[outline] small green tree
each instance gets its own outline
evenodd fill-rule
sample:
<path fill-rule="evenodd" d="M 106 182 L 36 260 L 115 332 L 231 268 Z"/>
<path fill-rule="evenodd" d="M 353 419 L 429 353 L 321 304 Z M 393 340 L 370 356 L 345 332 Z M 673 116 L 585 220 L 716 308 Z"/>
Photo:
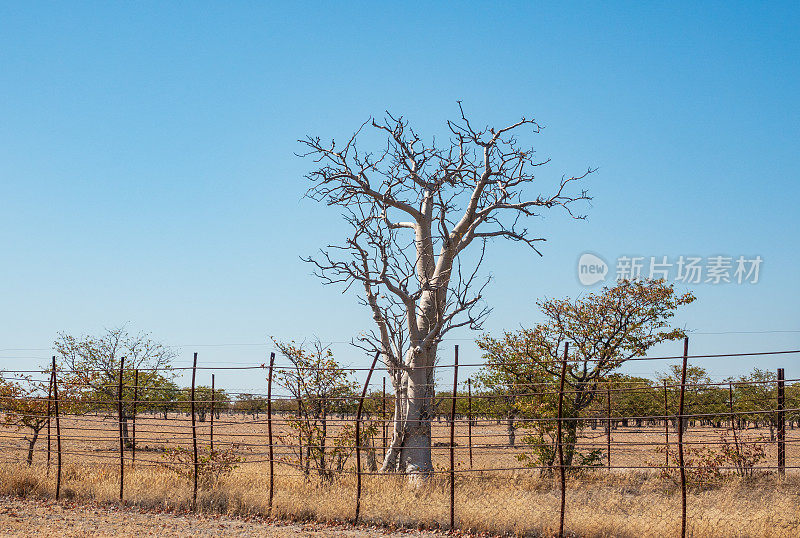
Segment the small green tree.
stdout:
<path fill-rule="evenodd" d="M 565 382 L 563 437 L 565 465 L 572 466 L 581 415 L 595 400 L 601 382 L 628 359 L 643 355 L 655 344 L 684 337 L 684 330 L 670 326 L 670 321 L 679 308 L 696 300 L 692 293 L 678 294 L 673 287 L 662 280 L 621 280 L 615 285 L 576 299 L 550 299 L 537 302 L 546 320 L 531 329 L 505 333 L 500 340 L 485 336 L 478 341 L 487 363 L 483 374 L 508 386 L 525 387 L 533 396 L 526 401 L 527 413 L 541 419 L 555 417 L 556 381 L 559 377 L 565 342 L 571 343 Z M 525 422 L 532 431 L 525 442 L 534 445 L 534 454 L 522 456 L 538 466 L 552 467 L 555 453 L 554 435 L 555 423 L 546 419 Z M 598 454 L 590 455 L 588 463 L 592 463 Z"/>
<path fill-rule="evenodd" d="M 691 424 L 691 415 L 707 415 L 713 412 L 720 412 L 724 401 L 718 401 L 722 393 L 710 386 L 711 380 L 705 368 L 688 363 L 684 388 L 684 414 L 683 425 L 684 431 L 688 431 Z M 680 387 L 682 376 L 682 365 L 674 364 L 669 366 L 666 373 L 661 373 L 657 375 L 659 382 L 666 382 L 668 389 L 668 398 L 670 414 L 677 416 L 679 408 Z M 677 432 L 677 418 L 670 419 L 674 428 Z"/>
<path fill-rule="evenodd" d="M 259 414 L 266 411 L 267 405 L 266 398 L 250 393 L 239 393 L 234 404 L 234 411 L 257 418 Z"/>
<path fill-rule="evenodd" d="M 800 424 L 800 384 L 795 383 L 791 383 L 786 385 L 785 389 L 786 407 L 788 411 L 786 413 L 786 419 L 791 429 L 794 429 L 795 424 Z"/>
<path fill-rule="evenodd" d="M 611 388 L 610 396 L 612 400 L 611 413 L 612 420 L 618 419 L 623 427 L 629 426 L 630 417 L 632 417 L 636 427 L 642 427 L 643 417 L 664 415 L 663 400 L 663 389 L 656 387 L 650 379 L 617 373 L 612 373 L 605 377 L 605 382 L 608 386 L 600 390 L 600 394 L 590 408 L 594 410 L 595 416 L 605 418 L 608 414 L 607 399 Z"/>
<path fill-rule="evenodd" d="M 291 394 L 301 405 L 301 417 L 289 421 L 290 427 L 296 432 L 293 438 L 302 437 L 304 471 L 307 475 L 313 469 L 323 480 L 331 480 L 337 471 L 341 471 L 355 448 L 354 433 L 351 425 L 336 428 L 331 419 L 335 413 L 343 414 L 355 408 L 357 385 L 350 371 L 344 368 L 336 361 L 330 348 L 317 341 L 309 346 L 299 345 L 294 342 L 285 343 L 273 339 L 277 348 L 292 364 L 293 368 L 278 370 L 275 379 L 276 383 Z M 365 436 L 361 446 L 366 446 L 377 431 L 375 425 L 369 424 L 364 427 Z M 374 469 L 376 465 L 374 451 L 368 451 L 368 465 Z M 298 461 L 302 458 L 298 449 Z"/>
<path fill-rule="evenodd" d="M 48 424 L 48 383 L 32 380 L 30 376 L 14 381 L 4 379 L 0 375 L 0 406 L 2 406 L 2 416 L 0 416 L 0 423 L 26 432 L 23 438 L 28 444 L 26 463 L 30 466 L 33 461 L 35 446 L 41 431 Z M 79 412 L 80 402 L 76 397 L 74 388 L 67 384 L 59 387 L 59 402 L 60 412 L 67 413 Z M 50 374 L 44 370 L 43 375 Z"/>
<path fill-rule="evenodd" d="M 205 422 L 208 414 L 211 412 L 212 404 L 212 390 L 210 386 L 203 385 L 195 386 L 195 411 L 199 422 Z M 222 389 L 213 389 L 213 405 L 215 412 L 216 416 L 222 408 L 226 406 L 229 398 L 226 392 Z M 190 409 L 190 389 L 186 388 L 181 391 L 181 399 L 185 400 L 184 408 Z M 264 408 L 266 407 L 264 401 Z"/>
<path fill-rule="evenodd" d="M 756 367 L 748 374 L 740 377 L 733 382 L 737 395 L 736 412 L 747 412 L 741 417 L 758 425 L 764 424 L 768 426 L 770 431 L 769 438 L 770 442 L 775 442 L 775 433 L 777 426 L 777 373 L 763 370 Z"/>
<path fill-rule="evenodd" d="M 179 403 L 182 398 L 182 391 L 174 382 L 164 377 L 160 377 L 149 381 L 148 384 L 141 388 L 145 388 L 144 400 L 142 404 L 145 410 L 161 413 L 166 421 L 170 412 L 177 412 L 181 410 L 180 403 Z M 142 385 L 140 379 L 140 386 Z"/>
<path fill-rule="evenodd" d="M 133 391 L 135 370 L 139 369 L 139 400 L 150 398 L 150 390 L 159 390 L 172 377 L 171 373 L 161 373 L 168 369 L 175 354 L 172 349 L 154 340 L 147 333 L 130 334 L 124 326 L 107 330 L 99 336 L 85 336 L 77 337 L 61 332 L 53 345 L 60 358 L 58 367 L 63 367 L 68 382 L 82 388 L 88 400 L 96 402 L 96 406 L 114 416 L 118 413 L 116 403 L 119 397 L 119 374 L 121 359 L 125 358 L 122 383 L 124 387 L 122 417 L 124 446 L 131 447 L 128 424 L 133 412 Z"/>

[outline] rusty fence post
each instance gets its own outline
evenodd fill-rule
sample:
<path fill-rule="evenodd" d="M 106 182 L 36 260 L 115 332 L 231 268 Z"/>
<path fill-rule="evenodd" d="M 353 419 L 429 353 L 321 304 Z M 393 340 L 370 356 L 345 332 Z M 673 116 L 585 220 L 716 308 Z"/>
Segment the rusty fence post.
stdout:
<path fill-rule="evenodd" d="M 358 521 L 360 513 L 360 503 L 362 484 L 361 478 L 362 474 L 361 467 L 361 445 L 360 424 L 364 401 L 371 377 L 381 352 L 377 352 L 370 367 L 366 379 L 358 405 L 357 410 L 355 424 L 355 442 L 356 464 L 356 488 L 355 511 L 354 522 Z"/>
<path fill-rule="evenodd" d="M 668 473 L 669 467 L 669 422 L 668 399 L 667 382 L 665 378 L 663 381 L 664 409 L 664 415 L 665 437 L 665 468 Z"/>
<path fill-rule="evenodd" d="M 302 473 L 303 461 L 303 448 L 302 425 L 303 427 L 302 418 L 302 399 L 301 384 L 299 376 L 301 376 L 298 369 L 297 393 L 298 397 L 297 406 L 298 430 L 299 461 L 300 470 Z"/>
<path fill-rule="evenodd" d="M 268 509 L 268 514 L 271 518 L 272 514 L 274 497 L 274 448 L 272 422 L 272 404 L 271 399 L 275 353 L 271 351 L 268 373 L 267 411 L 268 437 L 269 449 L 269 486 Z"/>
<path fill-rule="evenodd" d="M 123 390 L 123 378 L 125 357 L 121 357 L 120 362 L 117 405 L 118 407 L 118 419 L 120 460 L 119 499 L 121 503 L 123 501 L 124 487 L 124 440 L 122 396 Z"/>
<path fill-rule="evenodd" d="M 558 400 L 557 415 L 557 441 L 556 439 L 558 454 L 561 495 L 560 502 L 560 519 L 558 536 L 563 538 L 564 532 L 566 489 L 566 480 L 563 447 L 562 429 L 563 415 L 563 401 L 565 380 L 569 347 L 569 343 L 565 341 L 564 356 L 562 362 Z"/>
<path fill-rule="evenodd" d="M 52 358 L 53 382 L 53 394 L 54 408 L 56 427 L 57 468 L 56 491 L 55 496 L 57 502 L 60 497 L 60 491 L 62 471 L 62 458 L 61 441 L 60 428 L 59 405 L 59 401 L 56 370 L 56 358 L 54 355 Z"/>
<path fill-rule="evenodd" d="M 387 378 L 383 377 L 382 384 L 383 384 L 382 393 L 382 405 L 381 409 L 382 423 L 382 435 L 383 457 L 385 460 L 387 449 L 387 428 L 386 405 L 386 379 Z"/>
<path fill-rule="evenodd" d="M 50 466 L 51 460 L 51 406 L 53 386 L 53 379 L 55 374 L 55 370 L 53 369 L 50 376 L 48 390 L 47 413 L 47 474 L 49 475 Z"/>
<path fill-rule="evenodd" d="M 193 362 L 190 395 L 191 424 L 192 430 L 193 454 L 193 464 L 194 468 L 193 477 L 193 486 L 192 511 L 196 511 L 199 467 L 198 458 L 197 438 L 195 404 L 195 383 L 196 379 L 197 351 L 193 355 Z"/>
<path fill-rule="evenodd" d="M 777 456 L 778 472 L 780 476 L 785 476 L 786 455 L 785 448 L 785 405 L 784 368 L 778 368 L 777 373 Z"/>
<path fill-rule="evenodd" d="M 450 460 L 450 467 L 449 471 L 450 477 L 450 529 L 452 532 L 455 528 L 455 421 L 457 394 L 457 381 L 459 350 L 459 346 L 455 345 L 453 385 L 453 390 L 451 411 L 450 424 L 450 448 L 449 452 Z"/>
<path fill-rule="evenodd" d="M 733 434 L 736 453 L 736 461 L 735 466 L 741 470 L 742 468 L 742 464 L 736 428 L 735 419 L 734 409 L 733 404 L 733 394 L 732 383 L 729 383 L 729 399 L 730 423 L 731 429 Z"/>
<path fill-rule="evenodd" d="M 682 510 L 681 537 L 685 538 L 686 534 L 687 520 L 687 492 L 686 475 L 684 461 L 684 447 L 683 442 L 685 389 L 687 369 L 688 351 L 688 337 L 684 337 L 684 348 L 681 373 L 681 381 L 679 401 L 678 420 L 678 452 L 681 487 Z"/>
<path fill-rule="evenodd" d="M 137 406 L 138 394 L 139 374 L 139 370 L 140 369 L 136 368 L 134 374 L 134 390 L 132 406 L 132 464 L 135 463 L 136 453 L 136 424 Z"/>
<path fill-rule="evenodd" d="M 612 415 L 611 392 L 611 383 L 610 380 L 607 384 L 607 402 L 607 426 L 606 430 L 607 444 L 607 466 L 610 473 L 611 470 L 611 466 L 612 428 L 613 420 Z"/>
<path fill-rule="evenodd" d="M 469 461 L 470 469 L 474 468 L 473 467 L 473 457 L 472 434 L 472 399 L 471 382 L 471 378 L 468 378 L 467 382 L 468 388 L 468 412 L 467 416 L 468 434 L 468 441 Z"/>
<path fill-rule="evenodd" d="M 215 402 L 215 377 L 212 372 L 211 389 L 211 396 L 210 409 L 211 413 L 210 418 L 210 431 L 209 448 L 210 452 L 213 452 L 214 424 Z"/>

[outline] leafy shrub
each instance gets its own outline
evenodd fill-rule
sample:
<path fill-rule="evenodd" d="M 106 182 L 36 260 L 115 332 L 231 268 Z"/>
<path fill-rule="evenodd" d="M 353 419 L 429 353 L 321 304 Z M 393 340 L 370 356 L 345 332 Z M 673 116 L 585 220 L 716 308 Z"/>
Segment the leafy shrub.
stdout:
<path fill-rule="evenodd" d="M 322 479 L 329 481 L 343 471 L 348 461 L 355 451 L 355 427 L 351 424 L 344 425 L 335 433 L 321 426 L 320 422 L 306 421 L 298 419 L 288 421 L 289 426 L 302 436 L 303 452 L 303 467 L 297 464 L 298 458 L 287 456 L 278 459 L 291 465 L 298 465 L 306 476 L 314 469 Z M 366 457 L 367 470 L 376 471 L 376 458 L 374 444 L 374 439 L 378 432 L 378 425 L 372 421 L 363 423 L 360 431 L 362 455 Z M 279 443 L 284 444 L 297 443 L 296 436 L 278 436 Z"/>
<path fill-rule="evenodd" d="M 232 444 L 221 450 L 198 449 L 198 486 L 204 488 L 210 488 L 226 477 L 245 460 L 239 453 L 239 444 Z M 194 475 L 194 461 L 192 449 L 181 447 L 165 447 L 162 457 L 165 461 L 161 463 L 161 466 L 171 471 L 182 478 L 191 481 Z"/>
<path fill-rule="evenodd" d="M 723 464 L 723 459 L 721 455 L 707 446 L 685 446 L 683 452 L 684 469 L 687 483 L 701 487 L 720 476 L 720 468 Z M 663 446 L 656 450 L 661 453 L 667 453 L 670 462 L 669 466 L 662 468 L 660 475 L 664 478 L 668 478 L 679 484 L 680 478 L 680 465 L 679 450 L 677 445 L 672 445 L 668 448 Z"/>
<path fill-rule="evenodd" d="M 737 438 L 735 442 L 729 442 L 727 434 L 723 432 L 719 436 L 719 441 L 715 444 L 720 448 L 716 450 L 709 446 L 684 446 L 684 465 L 687 482 L 694 485 L 701 486 L 715 479 L 722 478 L 724 470 L 732 468 L 734 473 L 742 477 L 749 477 L 753 475 L 756 467 L 766 456 L 766 441 L 761 435 L 757 438 Z M 658 448 L 658 452 L 668 454 L 670 465 L 661 470 L 661 476 L 678 482 L 680 470 L 677 445 L 671 445 L 668 449 L 663 446 Z M 654 466 L 664 464 L 648 463 Z"/>
<path fill-rule="evenodd" d="M 554 435 L 547 439 L 541 430 L 535 433 L 528 434 L 523 437 L 523 443 L 532 446 L 532 453 L 519 453 L 515 457 L 527 467 L 534 468 L 540 468 L 542 474 L 549 475 L 557 468 L 557 453 Z M 581 453 L 574 444 L 566 440 L 563 444 L 572 446 L 572 462 L 567 468 L 568 472 L 577 473 L 589 469 L 603 467 L 603 453 L 601 449 L 594 449 L 586 453 Z M 568 459 L 569 446 L 564 446 L 565 463 Z"/>
<path fill-rule="evenodd" d="M 592 468 L 598 468 L 603 466 L 602 459 L 603 461 L 603 454 L 601 449 L 594 449 L 586 454 L 576 453 L 579 459 L 578 467 L 581 469 Z"/>
<path fill-rule="evenodd" d="M 742 477 L 748 477 L 753 476 L 755 469 L 766 457 L 766 445 L 767 441 L 761 434 L 757 439 L 736 438 L 733 443 L 729 442 L 726 435 L 724 433 L 720 435 L 720 445 L 723 458 L 728 466 L 734 467 L 735 473 Z"/>

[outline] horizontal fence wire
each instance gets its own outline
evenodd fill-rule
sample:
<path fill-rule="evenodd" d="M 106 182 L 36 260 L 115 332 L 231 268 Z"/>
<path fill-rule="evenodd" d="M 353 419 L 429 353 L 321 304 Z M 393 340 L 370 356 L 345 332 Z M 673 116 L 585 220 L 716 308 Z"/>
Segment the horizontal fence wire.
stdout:
<path fill-rule="evenodd" d="M 0 394 L 0 464 L 20 466 L 51 459 L 53 436 L 58 435 L 59 477 L 62 457 L 72 465 L 118 466 L 122 500 L 126 466 L 159 469 L 192 477 L 196 488 L 203 472 L 226 473 L 268 464 L 270 488 L 282 478 L 358 477 L 396 477 L 403 474 L 379 469 L 389 453 L 400 448 L 394 440 L 404 426 L 395 419 L 395 390 L 378 392 L 367 384 L 351 394 L 317 396 L 294 387 L 285 375 L 301 376 L 306 367 L 261 364 L 240 366 L 136 368 L 136 380 L 142 371 L 170 375 L 189 370 L 263 370 L 265 393 L 201 390 L 196 385 L 166 389 L 147 382 L 133 383 L 133 368 L 76 371 L 59 367 L 54 358 L 50 369 L 0 371 L 4 389 Z M 718 476 L 759 473 L 781 477 L 800 468 L 800 378 L 785 379 L 782 368 L 770 378 L 688 382 L 673 377 L 659 380 L 594 379 L 580 385 L 567 366 L 594 362 L 568 356 L 564 359 L 550 358 L 533 363 L 562 368 L 562 389 L 557 380 L 507 383 L 492 386 L 469 379 L 452 390 L 415 398 L 430 409 L 430 421 L 424 421 L 433 461 L 425 475 L 450 479 L 452 511 L 457 490 L 455 478 L 512 480 L 555 473 L 640 471 L 658 476 L 674 476 L 679 470 L 690 477 L 679 480 L 685 493 L 687 481 L 708 473 Z M 770 356 L 794 358 L 800 350 L 744 353 L 634 357 L 627 360 L 682 360 L 684 372 L 688 360 Z M 437 371 L 467 366 L 491 367 L 506 363 L 492 361 L 469 364 L 437 364 Z M 579 396 L 590 400 L 571 417 L 570 402 Z M 335 372 L 373 371 L 366 368 L 335 367 Z M 87 381 L 86 374 L 101 374 L 104 379 Z M 54 420 L 59 424 L 56 435 L 49 427 Z M 555 401 L 566 410 L 556 414 Z M 559 462 L 566 452 L 570 461 Z M 679 411 L 679 395 L 685 406 Z M 359 461 L 370 462 L 365 470 Z"/>
<path fill-rule="evenodd" d="M 774 351 L 687 355 L 688 360 L 699 359 L 749 357 L 791 355 L 800 354 L 800 350 L 778 350 Z M 326 367 L 319 367 L 288 365 L 276 365 L 273 373 L 294 372 L 300 370 L 307 370 L 324 371 L 328 370 L 343 371 L 370 371 L 369 367 L 348 367 L 344 366 Z M 264 363 L 256 365 L 226 366 L 197 366 L 195 370 L 249 370 L 258 369 L 266 371 L 268 366 Z M 167 367 L 141 367 L 136 369 L 142 372 L 182 371 L 193 371 L 193 366 L 180 367 L 176 366 Z M 643 361 L 676 360 L 683 359 L 684 355 L 667 355 L 669 356 L 635 357 L 624 358 L 624 361 Z M 106 368 L 89 368 L 78 370 L 74 370 L 66 368 L 56 368 L 60 374 L 89 373 L 108 373 Z M 27 369 L 23 370 L 13 369 L 2 369 L 0 372 L 18 374 L 36 374 L 49 373 L 48 369 Z M 491 364 L 515 364 L 501 361 L 484 362 L 460 364 L 459 367 L 481 367 Z M 436 364 L 430 365 L 415 366 L 414 369 L 435 369 L 454 368 L 456 364 Z M 558 357 L 546 360 L 530 359 L 537 364 L 559 366 L 562 362 Z M 596 363 L 606 362 L 608 359 L 579 358 L 577 362 Z M 383 362 L 383 366 L 390 369 L 394 368 L 402 370 L 412 368 L 407 365 L 394 366 Z M 569 362 L 577 361 L 570 357 Z"/>

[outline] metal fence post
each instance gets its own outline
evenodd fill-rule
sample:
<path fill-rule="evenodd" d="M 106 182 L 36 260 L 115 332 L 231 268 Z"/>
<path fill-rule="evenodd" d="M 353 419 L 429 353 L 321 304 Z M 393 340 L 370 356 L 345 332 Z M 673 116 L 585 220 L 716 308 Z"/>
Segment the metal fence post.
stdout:
<path fill-rule="evenodd" d="M 561 495 L 560 502 L 560 519 L 558 536 L 561 538 L 564 534 L 566 480 L 563 447 L 562 428 L 563 410 L 563 401 L 565 380 L 569 347 L 569 343 L 565 341 L 564 356 L 561 370 L 557 412 L 557 447 L 559 463 Z"/>
<path fill-rule="evenodd" d="M 132 406 L 132 462 L 135 463 L 136 451 L 136 425 L 137 405 L 138 393 L 139 375 L 139 371 L 136 367 L 134 374 L 134 392 Z"/>
<path fill-rule="evenodd" d="M 457 379 L 459 351 L 459 346 L 455 345 L 454 365 L 453 390 L 451 411 L 450 432 L 450 486 L 450 530 L 452 531 L 455 527 L 455 420 L 457 393 Z"/>
<path fill-rule="evenodd" d="M 742 468 L 742 464 L 736 429 L 733 402 L 733 394 L 732 385 L 733 384 L 729 383 L 729 408 L 731 419 L 730 423 L 734 439 L 735 448 L 736 452 L 736 466 L 740 469 Z"/>
<path fill-rule="evenodd" d="M 470 469 L 474 468 L 473 467 L 473 457 L 472 434 L 472 401 L 471 382 L 471 378 L 468 378 L 467 382 L 468 386 L 468 414 L 467 418 L 468 430 L 468 441 L 469 461 Z"/>
<path fill-rule="evenodd" d="M 56 427 L 57 457 L 57 468 L 56 491 L 55 496 L 57 502 L 60 496 L 60 491 L 62 471 L 62 458 L 61 441 L 60 428 L 59 405 L 59 401 L 56 370 L 56 358 L 54 355 L 52 358 L 53 382 L 53 391 L 54 407 Z"/>
<path fill-rule="evenodd" d="M 684 337 L 684 348 L 681 375 L 681 380 L 678 415 L 678 448 L 679 466 L 681 486 L 682 510 L 681 537 L 685 538 L 686 534 L 687 518 L 687 508 L 686 504 L 687 498 L 687 489 L 685 468 L 684 461 L 684 447 L 683 443 L 685 387 L 687 370 L 688 350 L 689 337 Z"/>
<path fill-rule="evenodd" d="M 784 387 L 784 368 L 778 368 L 777 375 L 777 422 L 777 455 L 778 471 L 780 476 L 785 476 L 785 411 L 784 400 L 785 396 Z"/>
<path fill-rule="evenodd" d="M 297 404 L 298 430 L 299 456 L 299 467 L 302 472 L 303 460 L 303 444 L 302 429 L 303 425 L 302 420 L 302 400 L 301 383 L 299 378 L 300 374 L 298 370 L 297 392 L 298 398 Z"/>
<path fill-rule="evenodd" d="M 118 418 L 120 461 L 120 472 L 119 495 L 120 502 L 123 502 L 124 484 L 124 444 L 123 421 L 122 390 L 123 392 L 123 377 L 125 357 L 121 357 L 119 374 L 118 395 Z"/>
<path fill-rule="evenodd" d="M 383 459 L 386 459 L 386 421 L 386 379 L 384 376 L 383 381 L 383 397 L 381 401 L 381 414 L 383 433 Z"/>
<path fill-rule="evenodd" d="M 197 355 L 196 351 L 193 355 L 193 360 L 192 375 L 190 395 L 191 424 L 192 430 L 193 452 L 193 462 L 194 466 L 193 481 L 192 511 L 196 511 L 197 500 L 198 478 L 199 470 L 197 440 L 196 422 L 195 409 L 195 385 L 196 375 Z"/>
<path fill-rule="evenodd" d="M 361 468 L 361 444 L 360 425 L 364 401 L 371 377 L 381 352 L 377 352 L 374 358 L 367 376 L 358 404 L 355 423 L 355 442 L 356 464 L 356 488 L 355 511 L 354 522 L 357 522 L 360 514 L 360 503 L 362 484 L 361 477 L 362 473 Z"/>
<path fill-rule="evenodd" d="M 212 372 L 211 389 L 211 396 L 210 409 L 211 413 L 210 418 L 210 437 L 209 448 L 210 452 L 213 452 L 214 425 L 215 399 L 215 377 Z"/>
<path fill-rule="evenodd" d="M 664 409 L 665 440 L 665 468 L 668 472 L 669 468 L 669 422 L 668 399 L 667 382 L 665 378 L 663 381 Z"/>
<path fill-rule="evenodd" d="M 272 424 L 272 405 L 271 398 L 275 353 L 271 351 L 268 375 L 267 412 L 269 455 L 269 496 L 268 503 L 269 517 L 272 513 L 274 496 L 274 450 Z"/>
<path fill-rule="evenodd" d="M 48 390 L 47 413 L 47 474 L 49 475 L 50 466 L 51 458 L 51 406 L 53 386 L 53 379 L 55 374 L 55 370 L 53 369 L 50 377 Z"/>
<path fill-rule="evenodd" d="M 607 466 L 610 473 L 611 470 L 611 452 L 612 440 L 611 436 L 612 426 L 612 416 L 611 393 L 611 383 L 610 380 L 607 384 L 607 427 L 606 435 L 607 439 Z"/>

